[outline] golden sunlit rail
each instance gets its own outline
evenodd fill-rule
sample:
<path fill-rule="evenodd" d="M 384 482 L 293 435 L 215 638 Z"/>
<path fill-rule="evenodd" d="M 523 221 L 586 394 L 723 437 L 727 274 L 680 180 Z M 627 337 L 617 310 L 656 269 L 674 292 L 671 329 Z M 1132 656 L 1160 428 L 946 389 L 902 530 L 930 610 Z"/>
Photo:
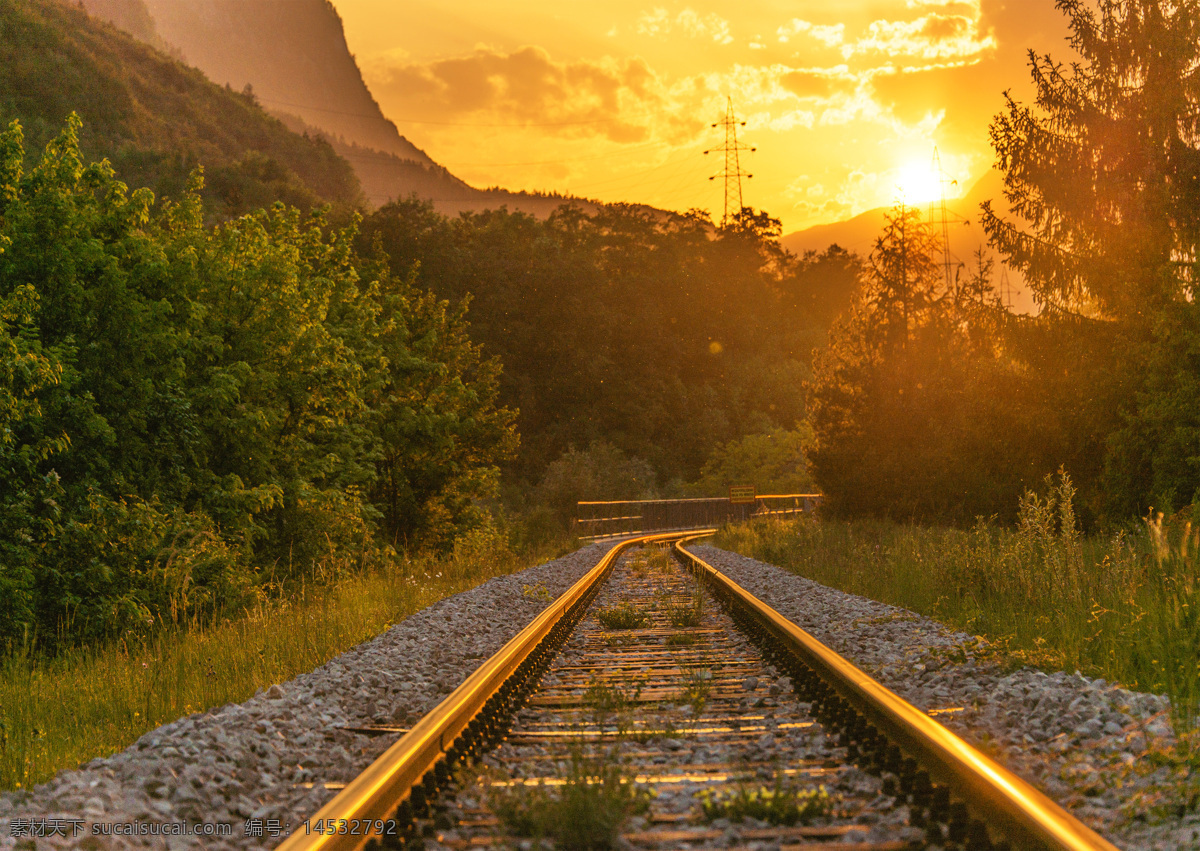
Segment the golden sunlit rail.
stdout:
<path fill-rule="evenodd" d="M 835 691 L 844 705 L 830 707 L 836 724 L 854 734 L 863 721 L 877 728 L 935 780 L 952 788 L 977 817 L 1019 849 L 1070 849 L 1074 851 L 1117 851 L 1113 845 L 1088 828 L 1031 785 L 1010 772 L 878 682 L 695 555 L 687 551 L 680 540 L 675 548 L 728 603 L 776 643 L 799 659 Z"/>
<path fill-rule="evenodd" d="M 622 551 L 636 545 L 676 539 L 677 533 L 640 536 L 615 545 L 594 567 L 462 683 L 451 694 L 313 816 L 312 823 L 331 820 L 364 823 L 388 819 L 396 809 L 408 803 L 412 794 L 427 790 L 430 795 L 447 776 L 449 761 L 471 745 L 458 741 L 465 732 L 477 738 L 492 721 L 478 718 L 493 709 L 488 701 L 509 705 L 520 687 L 512 677 L 524 678 L 550 651 L 546 644 L 565 636 L 568 619 L 581 613 Z M 355 836 L 348 833 L 295 833 L 279 846 L 279 851 L 338 851 L 362 847 L 373 837 L 369 834 Z"/>
<path fill-rule="evenodd" d="M 513 714 L 524 706 L 571 707 L 583 700 L 574 692 L 590 667 L 568 662 L 557 687 L 530 692 L 589 609 L 622 553 L 631 546 L 675 543 L 674 552 L 716 599 L 773 670 L 784 672 L 812 720 L 784 723 L 779 728 L 805 728 L 817 723 L 845 749 L 846 759 L 886 778 L 883 793 L 911 803 L 921 822 L 945 834 L 952 847 L 1046 851 L 1114 851 L 1114 847 L 1037 790 L 974 748 L 886 688 L 688 550 L 683 544 L 713 533 L 708 529 L 699 532 L 644 535 L 618 543 L 590 570 L 312 818 L 312 824 L 396 822 L 400 834 L 384 838 L 386 847 L 405 847 L 419 818 L 428 821 L 432 803 L 449 784 L 455 764 L 468 764 L 501 739 L 514 745 L 570 739 L 556 728 L 510 731 Z M 380 836 L 328 830 L 294 834 L 279 847 L 285 851 L 361 848 Z M 758 736 L 752 718 L 725 710 L 726 721 L 696 718 L 694 736 Z M 732 769 L 719 764 L 697 774 L 664 774 L 649 767 L 634 775 L 633 783 L 724 782 Z M 729 666 L 742 673 L 710 674 L 713 695 L 729 697 L 729 682 L 761 671 L 753 662 L 730 658 Z M 669 697 L 673 690 L 660 683 L 629 698 L 630 708 L 639 712 Z M 758 832 L 794 836 L 832 836 L 845 827 L 776 829 Z M 663 661 L 635 645 L 633 663 L 662 671 Z M 780 775 L 831 770 L 787 759 Z M 599 728 L 573 737 L 598 741 L 624 737 Z M 680 841 L 703 840 L 718 831 L 678 831 Z M 638 735 L 646 737 L 661 733 L 658 720 L 644 724 Z M 700 632 L 713 636 L 730 629 L 707 621 Z M 652 838 L 676 833 L 636 833 L 642 843 L 667 841 Z M 904 841 L 862 847 L 909 847 Z M 486 826 L 497 822 L 476 819 L 473 824 Z"/>

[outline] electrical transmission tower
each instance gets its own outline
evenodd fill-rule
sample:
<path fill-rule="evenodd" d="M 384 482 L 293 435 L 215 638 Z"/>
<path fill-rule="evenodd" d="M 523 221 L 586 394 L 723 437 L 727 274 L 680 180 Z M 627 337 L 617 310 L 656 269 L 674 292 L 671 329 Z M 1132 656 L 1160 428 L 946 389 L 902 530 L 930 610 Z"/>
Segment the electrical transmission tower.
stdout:
<path fill-rule="evenodd" d="M 752 174 L 740 170 L 739 151 L 755 152 L 757 148 L 741 144 L 737 140 L 737 126 L 745 126 L 745 121 L 738 122 L 735 117 L 730 96 L 727 100 L 727 110 L 723 121 L 711 124 L 713 128 L 725 126 L 725 141 L 723 145 L 702 152 L 707 155 L 711 152 L 724 152 L 724 168 L 721 174 L 710 176 L 708 180 L 714 180 L 718 177 L 724 177 L 724 212 L 721 223 L 722 228 L 741 217 L 743 207 L 741 177 L 752 178 Z"/>
<path fill-rule="evenodd" d="M 937 208 L 938 214 L 935 219 L 935 201 L 930 201 L 930 222 L 940 224 L 942 265 L 944 273 L 946 293 L 954 292 L 953 260 L 949 244 L 949 219 L 946 206 L 946 191 L 947 185 L 957 185 L 957 180 L 948 180 L 941 167 L 939 151 L 935 145 L 933 156 L 933 170 L 940 187 L 940 203 Z"/>

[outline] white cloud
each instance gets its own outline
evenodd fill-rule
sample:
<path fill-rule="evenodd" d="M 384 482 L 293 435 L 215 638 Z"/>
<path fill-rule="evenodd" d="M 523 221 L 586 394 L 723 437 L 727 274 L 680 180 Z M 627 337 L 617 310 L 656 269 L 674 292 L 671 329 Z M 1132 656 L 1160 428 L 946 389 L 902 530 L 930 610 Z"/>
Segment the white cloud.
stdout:
<path fill-rule="evenodd" d="M 685 8 L 672 18 L 666 10 L 658 6 L 650 12 L 644 13 L 638 21 L 637 30 L 639 34 L 655 37 L 663 37 L 677 31 L 693 38 L 708 39 L 723 45 L 732 43 L 729 21 L 714 13 L 703 15 L 690 8 Z"/>
<path fill-rule="evenodd" d="M 808 36 L 828 46 L 836 46 L 842 44 L 844 40 L 844 24 L 830 25 L 817 25 L 805 20 L 793 18 L 789 23 L 776 29 L 778 40 L 783 43 L 789 42 L 792 37 L 803 34 Z"/>
<path fill-rule="evenodd" d="M 869 25 L 866 34 L 854 42 L 842 45 L 842 54 L 848 58 L 853 55 L 876 53 L 891 56 L 908 56 L 926 59 L 939 59 L 974 56 L 996 47 L 996 39 L 989 33 L 985 35 L 979 32 L 979 17 L 932 13 L 910 21 L 875 20 Z"/>

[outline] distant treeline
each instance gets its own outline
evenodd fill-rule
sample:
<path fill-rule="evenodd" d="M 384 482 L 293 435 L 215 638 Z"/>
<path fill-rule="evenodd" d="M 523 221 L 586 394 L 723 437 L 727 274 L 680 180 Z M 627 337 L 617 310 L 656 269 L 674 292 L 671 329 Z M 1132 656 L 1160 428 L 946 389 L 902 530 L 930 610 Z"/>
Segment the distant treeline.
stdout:
<path fill-rule="evenodd" d="M 573 498 L 634 497 L 658 492 L 679 493 L 708 467 L 710 491 L 771 471 L 761 488 L 812 487 L 794 429 L 806 418 L 803 384 L 809 377 L 813 350 L 824 344 L 830 321 L 849 304 L 859 283 L 861 260 L 838 247 L 797 258 L 778 247 L 779 221 L 749 209 L 734 226 L 716 229 L 704 213 L 668 214 L 626 205 L 607 205 L 592 215 L 565 206 L 544 221 L 503 210 L 445 218 L 418 200 L 389 203 L 364 221 L 359 238 L 360 251 L 384 250 L 397 268 L 413 268 L 420 284 L 453 301 L 470 298 L 471 336 L 502 361 L 501 401 L 518 410 L 523 449 L 509 469 L 513 480 L 568 509 Z"/>

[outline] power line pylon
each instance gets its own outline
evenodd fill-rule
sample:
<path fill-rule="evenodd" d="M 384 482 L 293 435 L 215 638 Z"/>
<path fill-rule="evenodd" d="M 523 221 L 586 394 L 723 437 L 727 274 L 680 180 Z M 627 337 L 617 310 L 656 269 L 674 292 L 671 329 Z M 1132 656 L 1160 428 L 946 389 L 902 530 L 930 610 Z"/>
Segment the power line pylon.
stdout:
<path fill-rule="evenodd" d="M 1012 312 L 1013 296 L 1012 290 L 1006 267 L 1001 265 L 999 293 L 1002 306 L 1008 312 Z"/>
<path fill-rule="evenodd" d="M 721 174 L 710 176 L 709 181 L 724 176 L 724 212 L 720 226 L 725 227 L 740 217 L 743 206 L 741 177 L 752 178 L 752 174 L 740 170 L 739 151 L 755 152 L 757 148 L 741 144 L 737 140 L 737 126 L 745 126 L 745 121 L 738 122 L 734 114 L 731 97 L 727 97 L 727 110 L 723 121 L 711 124 L 713 128 L 724 125 L 725 131 L 725 140 L 724 145 L 702 152 L 707 155 L 711 152 L 724 152 L 724 168 Z"/>
<path fill-rule="evenodd" d="M 938 149 L 935 145 L 933 156 L 933 170 L 940 187 L 938 210 L 938 214 L 935 219 L 934 208 L 936 202 L 931 200 L 930 221 L 940 224 L 942 264 L 944 273 L 945 290 L 948 294 L 954 291 L 953 260 L 949 245 L 949 219 L 946 206 L 946 192 L 947 184 L 957 185 L 957 180 L 948 180 L 948 176 L 942 171 Z"/>

